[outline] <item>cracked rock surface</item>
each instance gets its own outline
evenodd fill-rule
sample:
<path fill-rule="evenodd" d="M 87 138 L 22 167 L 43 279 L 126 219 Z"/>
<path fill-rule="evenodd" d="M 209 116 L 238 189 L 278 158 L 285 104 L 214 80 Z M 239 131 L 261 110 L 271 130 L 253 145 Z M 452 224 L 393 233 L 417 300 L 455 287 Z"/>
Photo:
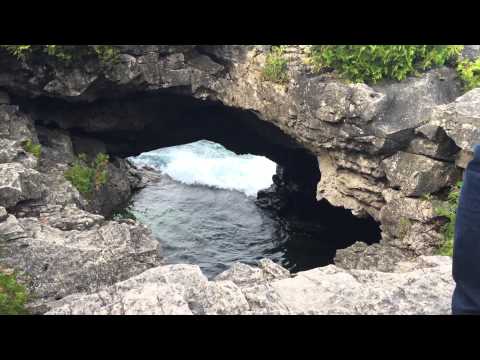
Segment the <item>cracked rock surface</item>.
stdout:
<path fill-rule="evenodd" d="M 449 314 L 453 283 L 450 274 L 452 261 L 444 257 L 420 257 L 422 264 L 409 262 L 399 264 L 395 272 L 388 273 L 365 270 L 344 270 L 333 265 L 291 275 L 285 270 L 267 260 L 263 260 L 259 268 L 238 263 L 212 281 L 208 281 L 196 265 L 173 265 L 156 267 L 141 274 L 92 294 L 75 294 L 48 305 L 52 308 L 46 315 L 83 315 L 87 314 L 146 315 L 154 314 L 159 315 L 197 315 L 212 314 L 221 315 L 312 314 L 316 315 L 327 314 L 402 314 L 406 315 L 423 314 Z"/>

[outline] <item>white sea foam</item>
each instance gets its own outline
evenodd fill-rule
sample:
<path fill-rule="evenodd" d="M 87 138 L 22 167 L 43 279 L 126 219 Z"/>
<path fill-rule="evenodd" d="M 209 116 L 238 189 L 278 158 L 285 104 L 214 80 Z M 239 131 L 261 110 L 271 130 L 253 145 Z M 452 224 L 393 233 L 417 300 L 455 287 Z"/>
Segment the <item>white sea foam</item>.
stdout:
<path fill-rule="evenodd" d="M 276 170 L 276 164 L 265 157 L 250 155 L 238 155 L 226 149 L 222 145 L 203 140 L 194 143 L 161 149 L 142 154 L 132 159 L 137 165 L 147 165 L 155 168 L 168 175 L 174 179 L 190 185 L 199 184 L 211 186 L 224 189 L 241 191 L 248 196 L 255 196 L 259 190 L 267 188 L 272 184 L 272 178 Z"/>

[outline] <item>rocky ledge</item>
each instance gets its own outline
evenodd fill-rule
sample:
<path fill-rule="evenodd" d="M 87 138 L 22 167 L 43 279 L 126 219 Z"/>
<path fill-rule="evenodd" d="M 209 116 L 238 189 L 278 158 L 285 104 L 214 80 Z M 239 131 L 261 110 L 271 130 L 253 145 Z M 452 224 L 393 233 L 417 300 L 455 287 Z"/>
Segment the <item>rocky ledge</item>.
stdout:
<path fill-rule="evenodd" d="M 75 294 L 50 304 L 51 309 L 46 315 L 144 315 L 149 314 L 166 315 L 324 315 L 362 314 L 367 315 L 406 315 L 425 314 L 430 315 L 449 314 L 453 285 L 450 259 L 445 257 L 420 257 L 416 263 L 399 263 L 394 272 L 387 273 L 364 270 L 345 270 L 333 265 L 291 275 L 288 271 L 268 260 L 262 260 L 257 268 L 239 263 L 209 282 L 196 265 L 172 265 L 156 267 L 141 274 L 92 294 Z"/>
<path fill-rule="evenodd" d="M 119 62 L 106 67 L 92 60 L 68 69 L 56 61 L 45 59 L 33 63 L 19 62 L 5 54 L 1 56 L 0 86 L 30 114 L 36 123 L 89 134 L 107 143 L 109 152 L 128 154 L 192 140 L 196 137 L 215 136 L 215 129 L 224 126 L 222 133 L 240 130 L 240 118 L 236 124 L 221 122 L 211 127 L 206 119 L 190 122 L 186 119 L 195 115 L 185 113 L 191 104 L 176 104 L 173 98 L 168 98 L 162 108 L 156 108 L 160 94 L 174 95 L 216 104 L 255 115 L 255 123 L 272 125 L 297 144 L 284 145 L 305 149 L 318 160 L 317 168 L 321 174 L 317 189 L 317 198 L 350 210 L 357 216 L 372 218 L 381 225 L 383 245 L 400 249 L 406 258 L 435 254 L 442 242 L 441 229 L 443 224 L 429 203 L 422 200 L 425 195 L 435 201 L 442 200 L 445 190 L 461 178 L 462 170 L 472 155 L 473 144 L 478 140 L 480 125 L 479 114 L 480 88 L 463 95 L 455 70 L 447 67 L 437 68 L 417 77 L 411 77 L 402 82 L 386 81 L 374 86 L 347 83 L 329 74 L 314 74 L 305 62 L 309 46 L 288 46 L 284 52 L 288 62 L 288 83 L 278 84 L 263 80 L 262 72 L 270 46 L 224 45 L 195 45 L 181 46 L 159 45 L 119 45 Z M 466 46 L 463 56 L 471 58 L 479 55 L 477 45 Z M 267 133 L 263 140 L 252 141 L 258 145 L 274 138 Z M 399 232 L 402 223 L 411 224 L 409 228 Z M 233 147 L 236 138 L 226 139 Z M 238 138 L 252 136 L 238 132 Z M 199 116 L 200 106 L 193 111 Z M 261 149 L 264 154 L 271 148 Z M 145 144 L 134 139 L 144 139 Z M 251 146 L 244 151 L 253 151 Z"/>

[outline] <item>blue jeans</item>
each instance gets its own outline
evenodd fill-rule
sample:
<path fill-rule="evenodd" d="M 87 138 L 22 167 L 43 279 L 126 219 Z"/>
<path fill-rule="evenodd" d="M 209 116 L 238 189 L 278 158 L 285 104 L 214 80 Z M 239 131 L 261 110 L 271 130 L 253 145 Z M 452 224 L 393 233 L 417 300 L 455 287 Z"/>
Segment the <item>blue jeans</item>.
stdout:
<path fill-rule="evenodd" d="M 456 285 L 452 301 L 452 312 L 454 315 L 467 314 L 480 314 L 480 145 L 476 145 L 474 158 L 469 164 L 465 172 L 464 179 L 464 183 L 461 192 L 457 214 L 453 258 L 453 275 Z"/>

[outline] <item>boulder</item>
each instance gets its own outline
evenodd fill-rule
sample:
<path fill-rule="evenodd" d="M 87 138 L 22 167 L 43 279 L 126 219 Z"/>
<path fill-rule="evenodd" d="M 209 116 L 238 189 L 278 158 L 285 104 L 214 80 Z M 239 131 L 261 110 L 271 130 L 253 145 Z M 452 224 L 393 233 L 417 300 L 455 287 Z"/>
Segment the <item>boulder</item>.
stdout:
<path fill-rule="evenodd" d="M 446 105 L 436 107 L 429 118 L 430 124 L 442 127 L 446 133 L 456 144 L 460 148 L 466 151 L 473 152 L 474 146 L 479 143 L 480 135 L 480 88 L 476 88 L 468 92 L 451 103 Z"/>
<path fill-rule="evenodd" d="M 2 247 L 2 264 L 15 269 L 21 274 L 22 281 L 26 283 L 34 299 L 32 307 L 36 309 L 42 306 L 48 301 L 61 298 L 73 293 L 84 291 L 96 291 L 100 288 L 129 278 L 159 264 L 159 243 L 150 236 L 150 232 L 143 226 L 132 222 L 128 223 L 106 222 L 74 209 L 65 209 L 56 216 L 43 213 L 39 219 L 33 218 L 18 219 L 18 224 L 23 230 L 22 238 L 9 241 Z M 60 219 L 60 215 L 68 215 L 71 219 Z M 60 228 L 67 229 L 71 228 L 80 230 L 60 230 Z"/>
<path fill-rule="evenodd" d="M 26 168 L 19 163 L 7 163 L 5 164 L 0 164 L 0 206 L 7 208 L 13 207 L 22 201 L 40 199 L 44 191 L 42 184 L 42 179 L 40 173 L 32 169 Z"/>
<path fill-rule="evenodd" d="M 475 60 L 480 57 L 480 45 L 464 45 L 464 48 L 461 54 L 461 56 L 465 59 L 471 60 L 471 61 Z"/>
<path fill-rule="evenodd" d="M 0 243 L 0 247 L 7 246 L 7 245 L 1 243 L 3 241 L 8 242 L 20 239 L 26 237 L 24 229 L 19 222 L 16 217 L 12 215 L 8 215 L 4 220 L 0 220 Z"/>
<path fill-rule="evenodd" d="M 368 245 L 366 243 L 358 242 L 353 245 L 345 249 L 337 250 L 334 261 L 336 266 L 341 268 L 350 270 L 352 269 L 388 272 L 393 272 L 399 262 L 410 260 L 413 258 L 412 257 L 408 257 L 406 253 L 399 248 L 383 243 Z"/>
<path fill-rule="evenodd" d="M 398 187 L 407 196 L 419 196 L 434 193 L 452 184 L 456 179 L 460 177 L 460 173 L 453 164 L 436 160 L 420 155 L 412 154 L 404 152 L 399 152 L 394 155 L 382 161 L 382 165 L 388 179 L 392 187 Z"/>

